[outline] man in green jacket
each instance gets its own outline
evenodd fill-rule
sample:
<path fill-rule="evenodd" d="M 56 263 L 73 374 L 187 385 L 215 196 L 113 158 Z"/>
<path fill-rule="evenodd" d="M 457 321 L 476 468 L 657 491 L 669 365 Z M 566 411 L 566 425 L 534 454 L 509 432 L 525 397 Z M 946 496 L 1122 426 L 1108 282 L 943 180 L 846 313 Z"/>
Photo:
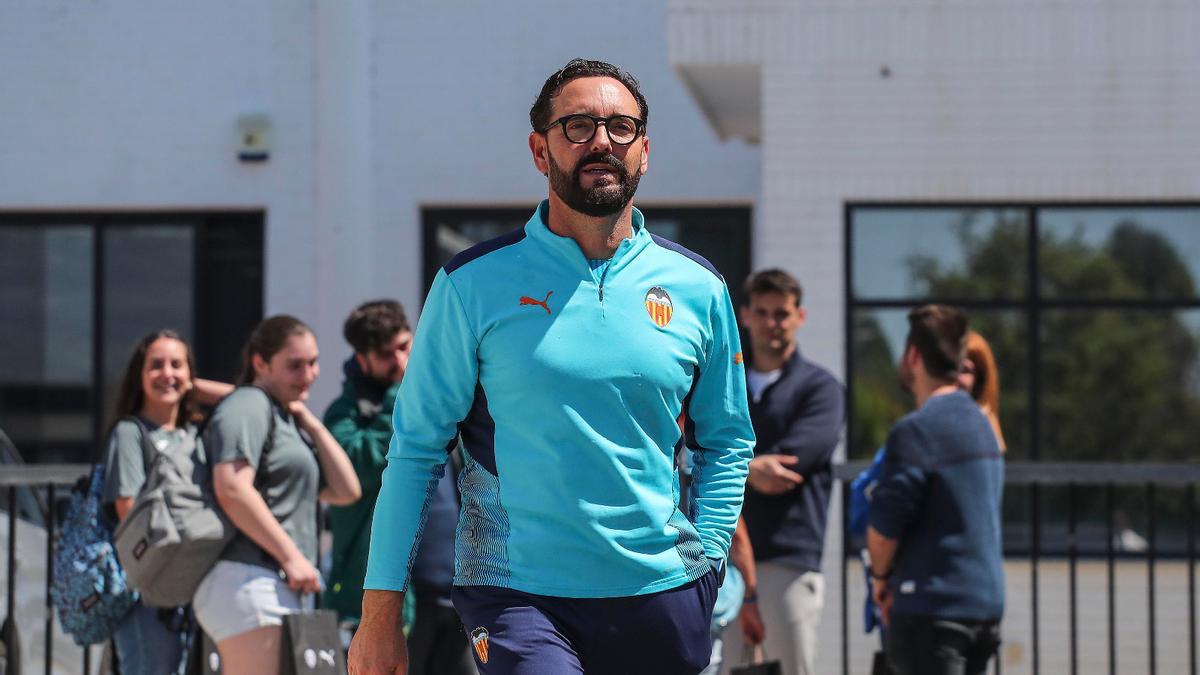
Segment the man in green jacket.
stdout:
<path fill-rule="evenodd" d="M 327 409 L 324 420 L 326 426 L 351 459 L 362 488 L 362 498 L 352 505 L 330 508 L 329 517 L 333 538 L 333 557 L 330 578 L 324 600 L 325 606 L 337 610 L 343 630 L 353 633 L 360 620 L 364 578 L 370 538 L 370 527 L 393 428 L 391 418 L 397 392 L 407 366 L 413 335 L 402 306 L 394 300 L 380 300 L 365 303 L 353 310 L 345 322 L 343 334 L 355 353 L 344 365 L 345 377 L 342 394 Z"/>

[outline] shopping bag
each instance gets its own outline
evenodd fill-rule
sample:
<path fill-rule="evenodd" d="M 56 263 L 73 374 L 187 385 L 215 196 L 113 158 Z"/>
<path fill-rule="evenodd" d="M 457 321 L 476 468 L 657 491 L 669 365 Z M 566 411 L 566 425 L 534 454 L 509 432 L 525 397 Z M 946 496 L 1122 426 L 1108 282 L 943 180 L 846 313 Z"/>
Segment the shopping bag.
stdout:
<path fill-rule="evenodd" d="M 283 639 L 280 675 L 346 675 L 347 667 L 339 636 L 337 614 L 332 610 L 311 610 L 284 615 L 283 620 Z"/>
<path fill-rule="evenodd" d="M 745 665 L 734 667 L 730 670 L 731 675 L 783 675 L 783 670 L 781 662 L 777 660 L 768 660 L 764 649 L 750 650 L 746 649 L 744 660 Z"/>
<path fill-rule="evenodd" d="M 887 661 L 885 653 L 882 651 L 876 651 L 873 656 L 872 675 L 892 675 L 892 671 Z"/>
<path fill-rule="evenodd" d="M 194 645 L 188 672 L 195 675 L 221 675 L 222 671 L 220 656 L 214 642 L 204 630 L 199 628 L 194 639 Z"/>

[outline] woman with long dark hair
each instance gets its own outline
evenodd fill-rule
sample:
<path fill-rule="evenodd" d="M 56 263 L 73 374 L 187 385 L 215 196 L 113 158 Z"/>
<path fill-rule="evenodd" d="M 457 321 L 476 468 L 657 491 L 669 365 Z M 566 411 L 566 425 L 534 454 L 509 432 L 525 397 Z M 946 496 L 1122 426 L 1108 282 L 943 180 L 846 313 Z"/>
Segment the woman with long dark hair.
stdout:
<path fill-rule="evenodd" d="M 317 568 L 317 500 L 336 505 L 349 505 L 358 499 L 362 490 L 349 459 L 319 419 L 305 405 L 309 389 L 319 373 L 317 341 L 311 330 L 297 318 L 280 314 L 258 323 L 243 351 L 243 369 L 238 388 L 217 406 L 203 434 L 213 471 L 213 483 L 218 502 L 239 532 L 195 592 L 194 605 L 198 622 L 216 643 L 226 675 L 268 675 L 279 671 L 283 616 L 301 610 L 302 594 L 319 592 L 322 583 Z"/>
<path fill-rule="evenodd" d="M 105 475 L 104 502 L 119 522 L 127 516 L 146 479 L 146 447 L 158 452 L 188 455 L 200 452 L 197 435 L 198 415 L 193 405 L 195 394 L 194 364 L 191 349 L 179 334 L 170 330 L 160 330 L 147 335 L 138 342 L 121 381 L 116 408 L 116 419 L 110 428 Z M 186 608 L 162 609 L 146 606 L 139 602 L 124 619 L 113 635 L 121 673 L 127 675 L 184 673 L 189 633 Z"/>

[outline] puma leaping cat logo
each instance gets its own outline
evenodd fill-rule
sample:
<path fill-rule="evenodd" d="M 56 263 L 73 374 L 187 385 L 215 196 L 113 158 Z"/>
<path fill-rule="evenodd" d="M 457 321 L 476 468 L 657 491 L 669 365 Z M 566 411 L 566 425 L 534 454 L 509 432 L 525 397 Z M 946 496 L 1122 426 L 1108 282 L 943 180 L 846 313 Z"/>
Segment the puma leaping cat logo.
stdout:
<path fill-rule="evenodd" d="M 534 305 L 539 306 L 546 310 L 547 314 L 551 314 L 551 310 L 548 306 L 548 300 L 554 291 L 549 291 L 547 294 L 545 299 L 540 301 L 528 296 L 521 296 L 519 300 L 519 305 Z"/>

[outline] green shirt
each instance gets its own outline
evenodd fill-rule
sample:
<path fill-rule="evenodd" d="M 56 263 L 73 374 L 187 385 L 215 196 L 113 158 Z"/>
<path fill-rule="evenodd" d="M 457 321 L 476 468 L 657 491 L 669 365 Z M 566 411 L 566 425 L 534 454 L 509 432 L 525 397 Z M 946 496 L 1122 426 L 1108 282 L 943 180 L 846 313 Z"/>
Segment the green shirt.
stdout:
<path fill-rule="evenodd" d="M 204 445 L 213 464 L 243 460 L 257 471 L 255 484 L 272 513 L 305 557 L 313 564 L 317 565 L 317 502 L 321 479 L 319 465 L 312 447 L 301 434 L 292 416 L 261 389 L 247 386 L 238 388 L 217 406 L 204 432 Z M 271 567 L 277 566 L 273 558 L 240 531 L 222 554 L 220 559 Z M 264 459 L 263 452 L 274 415 L 274 431 Z"/>

